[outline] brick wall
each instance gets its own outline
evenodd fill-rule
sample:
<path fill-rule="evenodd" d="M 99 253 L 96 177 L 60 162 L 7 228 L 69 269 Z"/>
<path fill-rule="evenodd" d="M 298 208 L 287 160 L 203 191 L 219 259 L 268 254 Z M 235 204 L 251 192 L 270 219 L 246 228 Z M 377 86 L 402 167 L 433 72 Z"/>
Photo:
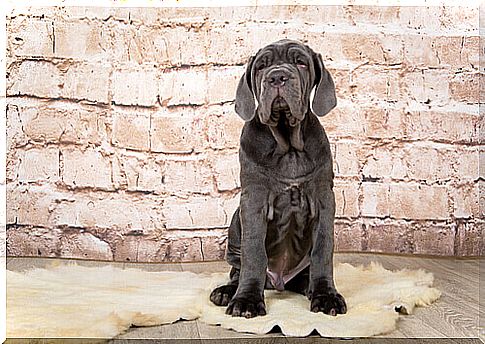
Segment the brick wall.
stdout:
<path fill-rule="evenodd" d="M 479 63 L 478 8 L 457 7 L 395 7 L 347 6 L 297 7 L 277 6 L 270 7 L 180 8 L 96 8 L 81 7 L 16 9 L 7 16 L 7 253 L 12 256 L 54 256 L 125 261 L 181 261 L 221 259 L 224 254 L 227 226 L 238 203 L 239 183 L 237 152 L 242 121 L 234 112 L 234 92 L 248 57 L 266 44 L 284 37 L 302 40 L 321 53 L 334 78 L 339 100 L 338 107 L 321 120 L 332 144 L 336 173 L 335 190 L 337 202 L 336 247 L 338 251 L 361 251 L 447 255 L 479 255 L 483 250 L 479 231 L 485 223 L 477 202 L 484 184 L 479 175 Z"/>

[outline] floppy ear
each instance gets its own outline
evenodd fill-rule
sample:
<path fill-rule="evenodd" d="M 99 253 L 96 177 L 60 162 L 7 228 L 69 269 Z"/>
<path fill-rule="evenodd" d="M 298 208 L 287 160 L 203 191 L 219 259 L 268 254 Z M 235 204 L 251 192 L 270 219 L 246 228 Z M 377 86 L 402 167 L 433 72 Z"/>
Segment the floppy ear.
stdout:
<path fill-rule="evenodd" d="M 251 77 L 252 63 L 254 58 L 250 57 L 246 70 L 239 82 L 236 93 L 235 106 L 235 111 L 240 117 L 246 121 L 250 121 L 254 117 L 255 113 L 255 108 L 256 106 L 254 96 L 251 87 Z"/>
<path fill-rule="evenodd" d="M 335 86 L 332 78 L 329 72 L 325 68 L 323 64 L 322 58 L 320 54 L 315 54 L 313 58 L 314 62 L 315 70 L 315 83 L 316 87 L 312 104 L 312 109 L 314 113 L 318 116 L 323 116 L 325 115 L 336 106 L 337 102 L 335 91 Z"/>

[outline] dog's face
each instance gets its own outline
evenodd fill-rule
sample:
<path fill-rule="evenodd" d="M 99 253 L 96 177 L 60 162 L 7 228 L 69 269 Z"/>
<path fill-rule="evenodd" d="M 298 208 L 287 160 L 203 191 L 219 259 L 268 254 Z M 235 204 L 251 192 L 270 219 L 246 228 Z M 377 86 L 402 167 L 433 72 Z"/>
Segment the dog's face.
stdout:
<path fill-rule="evenodd" d="M 317 116 L 322 116 L 329 112 L 336 104 L 335 87 L 329 72 L 324 68 L 321 56 L 307 46 L 293 40 L 281 40 L 264 47 L 254 56 L 250 58 L 246 71 L 239 83 L 236 98 L 236 111 L 244 120 L 249 121 L 257 114 L 262 123 L 271 126 L 275 126 L 282 122 L 287 126 L 293 127 L 303 120 L 307 112 L 312 110 Z M 310 102 L 311 95 L 313 88 L 315 91 L 311 110 Z"/>

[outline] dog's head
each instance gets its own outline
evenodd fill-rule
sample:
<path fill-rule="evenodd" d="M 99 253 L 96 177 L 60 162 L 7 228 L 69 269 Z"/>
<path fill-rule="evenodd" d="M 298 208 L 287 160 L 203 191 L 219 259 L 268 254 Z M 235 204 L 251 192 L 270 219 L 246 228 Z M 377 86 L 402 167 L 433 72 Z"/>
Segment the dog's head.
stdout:
<path fill-rule="evenodd" d="M 250 58 L 245 73 L 241 78 L 237 89 L 235 107 L 237 114 L 246 121 L 251 121 L 257 113 L 262 123 L 271 126 L 277 126 L 279 122 L 284 121 L 287 126 L 294 126 L 304 119 L 306 113 L 310 110 L 318 116 L 323 116 L 336 106 L 336 99 L 334 83 L 329 73 L 324 67 L 321 56 L 305 45 L 296 41 L 284 39 L 271 44 L 258 51 L 256 55 Z M 310 104 L 311 94 L 314 89 L 314 94 L 311 109 Z"/>

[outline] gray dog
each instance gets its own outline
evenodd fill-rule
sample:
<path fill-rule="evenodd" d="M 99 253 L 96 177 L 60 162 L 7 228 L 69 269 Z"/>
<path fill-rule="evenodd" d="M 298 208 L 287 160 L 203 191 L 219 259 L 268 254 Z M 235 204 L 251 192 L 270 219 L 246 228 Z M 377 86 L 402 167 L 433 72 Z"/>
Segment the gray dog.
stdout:
<path fill-rule="evenodd" d="M 253 317 L 266 314 L 264 299 L 264 289 L 288 290 L 307 295 L 311 302 L 310 311 L 334 315 L 346 313 L 346 303 L 334 286 L 333 271 L 334 217 L 335 207 L 332 158 L 328 139 L 316 116 L 323 116 L 336 106 L 336 99 L 334 83 L 329 73 L 324 67 L 321 56 L 307 46 L 293 40 L 281 40 L 265 47 L 249 60 L 246 71 L 240 80 L 236 96 L 236 113 L 246 121 L 241 135 L 239 157 L 241 168 L 241 196 L 240 205 L 233 215 L 228 235 L 227 261 L 232 266 L 229 283 L 212 291 L 210 298 L 214 304 L 227 307 L 226 313 L 234 316 Z M 313 88 L 315 94 L 310 108 L 310 99 Z"/>

